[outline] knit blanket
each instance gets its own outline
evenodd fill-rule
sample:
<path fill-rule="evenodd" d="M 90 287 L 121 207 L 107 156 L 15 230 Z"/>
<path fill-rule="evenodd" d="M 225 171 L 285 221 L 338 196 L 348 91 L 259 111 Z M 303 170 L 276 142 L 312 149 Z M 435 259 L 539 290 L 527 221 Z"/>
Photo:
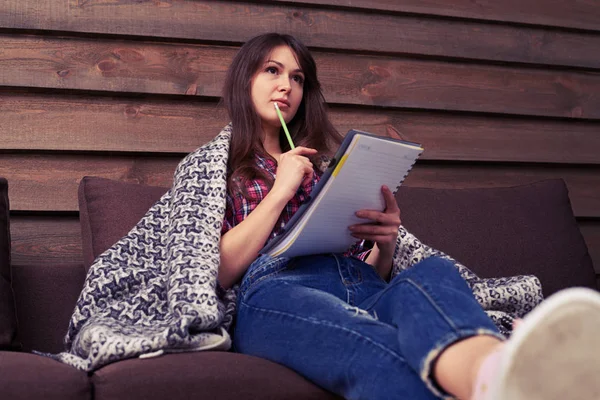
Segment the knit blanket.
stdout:
<path fill-rule="evenodd" d="M 227 163 L 231 129 L 229 124 L 211 141 L 185 157 L 176 169 L 172 186 L 128 234 L 97 258 L 90 268 L 70 322 L 65 341 L 66 352 L 48 356 L 84 371 L 92 371 L 112 362 L 133 357 L 145 358 L 172 352 L 211 350 L 229 350 L 231 343 L 229 329 L 234 318 L 237 288 L 223 290 L 217 283 L 220 235 L 225 209 Z M 542 300 L 540 281 L 532 275 L 497 279 L 481 279 L 468 269 L 448 256 L 422 243 L 400 226 L 393 263 L 394 275 L 428 257 L 435 255 L 451 259 L 459 270 L 479 302 L 504 333 L 510 332 L 510 319 L 524 315 Z"/>

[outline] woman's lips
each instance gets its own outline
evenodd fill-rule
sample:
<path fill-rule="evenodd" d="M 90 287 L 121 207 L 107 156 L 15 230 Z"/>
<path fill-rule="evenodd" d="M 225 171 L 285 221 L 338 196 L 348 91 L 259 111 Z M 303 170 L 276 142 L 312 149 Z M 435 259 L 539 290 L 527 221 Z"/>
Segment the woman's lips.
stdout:
<path fill-rule="evenodd" d="M 287 108 L 285 109 L 289 108 L 289 104 L 286 102 L 282 100 L 274 100 L 277 104 L 280 109 Z"/>

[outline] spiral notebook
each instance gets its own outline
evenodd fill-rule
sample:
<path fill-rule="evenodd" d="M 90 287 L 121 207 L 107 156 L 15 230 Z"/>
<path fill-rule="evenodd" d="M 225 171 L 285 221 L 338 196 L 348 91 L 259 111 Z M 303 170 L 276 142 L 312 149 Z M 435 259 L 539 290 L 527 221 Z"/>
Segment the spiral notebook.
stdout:
<path fill-rule="evenodd" d="M 374 209 L 383 210 L 385 206 L 380 187 L 384 184 L 391 189 L 399 187 L 424 149 L 418 144 L 387 137 L 382 137 L 352 129 L 346 136 L 320 181 L 314 188 L 310 198 L 300 208 L 288 223 L 281 234 L 273 239 L 261 250 L 261 254 L 290 257 L 315 254 L 345 251 L 358 240 L 351 236 L 347 226 L 368 221 L 356 217 L 355 212 L 361 209 Z"/>

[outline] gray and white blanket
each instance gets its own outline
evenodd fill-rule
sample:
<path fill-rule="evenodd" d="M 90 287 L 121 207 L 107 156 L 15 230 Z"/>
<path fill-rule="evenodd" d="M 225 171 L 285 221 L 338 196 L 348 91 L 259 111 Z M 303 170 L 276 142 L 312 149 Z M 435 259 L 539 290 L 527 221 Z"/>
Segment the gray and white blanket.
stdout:
<path fill-rule="evenodd" d="M 85 371 L 92 371 L 114 361 L 135 357 L 150 357 L 170 352 L 230 349 L 231 340 L 228 331 L 235 312 L 236 289 L 223 290 L 217 284 L 220 235 L 225 209 L 227 161 L 231 129 L 229 125 L 211 141 L 184 158 L 176 170 L 172 187 L 146 214 L 129 233 L 96 259 L 91 267 L 74 311 L 65 340 L 66 351 L 51 357 Z M 495 279 L 481 279 L 465 267 L 453 260 L 480 303 L 504 333 L 511 329 L 505 322 L 525 314 L 542 300 L 541 286 L 537 278 L 530 276 Z M 400 226 L 394 260 L 394 275 L 432 255 L 448 256 L 425 245 Z"/>

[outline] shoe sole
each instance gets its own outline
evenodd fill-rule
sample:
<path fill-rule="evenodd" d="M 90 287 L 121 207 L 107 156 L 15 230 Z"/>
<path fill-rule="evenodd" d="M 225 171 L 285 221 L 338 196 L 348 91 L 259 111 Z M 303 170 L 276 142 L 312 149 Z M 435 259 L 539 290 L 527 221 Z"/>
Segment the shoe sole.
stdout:
<path fill-rule="evenodd" d="M 490 392 L 496 394 L 492 400 L 600 400 L 600 294 L 590 289 L 575 288 L 564 290 L 548 298 L 526 316 L 507 343 L 496 387 Z"/>

